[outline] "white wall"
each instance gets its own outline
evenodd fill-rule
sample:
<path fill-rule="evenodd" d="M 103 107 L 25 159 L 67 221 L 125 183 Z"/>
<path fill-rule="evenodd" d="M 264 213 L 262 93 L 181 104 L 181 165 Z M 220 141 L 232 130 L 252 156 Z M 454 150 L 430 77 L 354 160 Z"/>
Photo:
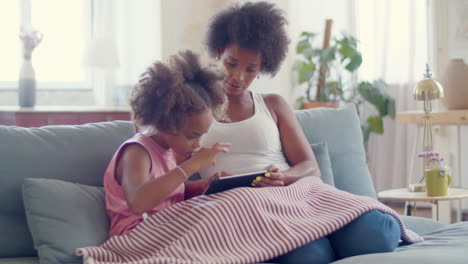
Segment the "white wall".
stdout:
<path fill-rule="evenodd" d="M 229 4 L 232 0 L 209 0 L 197 1 L 175 0 L 169 1 L 161 1 L 161 23 L 162 29 L 161 33 L 162 51 L 163 60 L 180 50 L 189 49 L 199 53 L 205 53 L 205 49 L 203 43 L 206 26 L 211 16 Z"/>
<path fill-rule="evenodd" d="M 292 1 L 284 0 L 270 0 L 286 12 L 289 22 L 287 30 L 291 40 L 288 56 L 277 75 L 272 79 L 268 76 L 261 76 L 261 78 L 253 83 L 251 88 L 261 92 L 269 92 L 278 93 L 284 96 L 291 104 L 297 96 L 297 91 L 292 91 L 293 75 L 291 69 L 295 57 L 294 50 L 295 44 L 301 31 L 310 31 L 323 34 L 326 19 L 330 18 L 334 20 L 333 33 L 334 35 L 344 31 L 350 33 L 354 33 L 353 23 L 350 24 L 354 0 L 350 1 L 344 0 L 334 0 L 328 1 L 325 5 L 323 1 L 315 0 L 296 0 Z M 220 10 L 232 3 L 237 2 L 232 0 L 211 0 L 195 1 L 173 0 L 171 1 L 161 1 L 162 53 L 163 59 L 181 49 L 191 49 L 197 52 L 206 53 L 203 43 L 205 29 L 210 17 Z"/>

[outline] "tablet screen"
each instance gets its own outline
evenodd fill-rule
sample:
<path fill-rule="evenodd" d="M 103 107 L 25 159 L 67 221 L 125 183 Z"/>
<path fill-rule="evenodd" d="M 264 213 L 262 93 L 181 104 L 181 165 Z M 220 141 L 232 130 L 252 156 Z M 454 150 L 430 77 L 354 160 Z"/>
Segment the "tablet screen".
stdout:
<path fill-rule="evenodd" d="M 213 180 L 207 189 L 204 193 L 206 195 L 224 191 L 234 188 L 241 187 L 252 187 L 251 184 L 254 179 L 259 176 L 263 176 L 268 171 L 260 171 L 256 172 L 235 175 L 222 177 L 217 179 Z"/>

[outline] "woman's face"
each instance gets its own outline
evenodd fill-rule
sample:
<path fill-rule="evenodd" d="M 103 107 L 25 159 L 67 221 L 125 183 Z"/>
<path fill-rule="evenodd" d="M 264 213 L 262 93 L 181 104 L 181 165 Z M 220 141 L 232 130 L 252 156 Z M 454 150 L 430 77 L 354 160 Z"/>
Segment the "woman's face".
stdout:
<path fill-rule="evenodd" d="M 227 74 L 224 83 L 224 87 L 225 91 L 228 96 L 234 96 L 242 94 L 249 87 L 251 83 L 261 70 L 262 61 L 261 52 L 240 47 L 238 44 L 230 44 L 222 51 L 218 51 L 218 55 L 226 70 Z"/>

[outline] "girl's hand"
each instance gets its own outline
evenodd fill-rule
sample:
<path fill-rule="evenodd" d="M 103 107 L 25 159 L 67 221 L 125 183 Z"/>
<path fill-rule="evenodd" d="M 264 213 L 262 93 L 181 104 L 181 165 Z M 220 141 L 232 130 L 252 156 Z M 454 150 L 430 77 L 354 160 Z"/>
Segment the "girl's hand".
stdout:
<path fill-rule="evenodd" d="M 225 171 L 221 171 L 216 173 L 209 178 L 202 180 L 201 187 L 201 189 L 204 191 L 201 193 L 204 193 L 213 180 L 214 180 L 221 177 L 233 175 Z"/>
<path fill-rule="evenodd" d="M 258 177 L 252 182 L 252 186 L 257 187 L 281 186 L 285 186 L 285 176 L 281 171 L 280 173 L 279 168 L 274 165 L 271 165 L 265 168 L 268 172 L 263 176 Z"/>
<path fill-rule="evenodd" d="M 232 145 L 230 143 L 224 142 L 219 142 L 208 148 L 201 148 L 196 152 L 192 155 L 192 157 L 187 161 L 193 164 L 195 166 L 194 171 L 197 172 L 204 169 L 209 166 L 215 164 L 216 160 L 215 161 L 216 155 L 220 152 L 228 152 L 228 148 Z"/>

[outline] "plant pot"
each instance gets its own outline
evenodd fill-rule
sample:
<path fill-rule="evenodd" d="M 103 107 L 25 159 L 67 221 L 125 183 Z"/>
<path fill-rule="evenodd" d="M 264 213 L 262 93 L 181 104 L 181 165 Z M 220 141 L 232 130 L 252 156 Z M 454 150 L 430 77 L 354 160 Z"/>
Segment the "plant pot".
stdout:
<path fill-rule="evenodd" d="M 464 109 L 468 109 L 468 66 L 464 63 L 463 59 L 452 59 L 449 63 L 445 72 L 442 82 L 444 89 L 444 98 L 442 98 L 442 102 L 448 110 Z"/>
<path fill-rule="evenodd" d="M 319 107 L 332 108 L 338 108 L 339 106 L 340 105 L 336 102 L 331 102 L 313 101 L 309 101 L 307 102 L 303 102 L 303 109 L 315 108 Z"/>

